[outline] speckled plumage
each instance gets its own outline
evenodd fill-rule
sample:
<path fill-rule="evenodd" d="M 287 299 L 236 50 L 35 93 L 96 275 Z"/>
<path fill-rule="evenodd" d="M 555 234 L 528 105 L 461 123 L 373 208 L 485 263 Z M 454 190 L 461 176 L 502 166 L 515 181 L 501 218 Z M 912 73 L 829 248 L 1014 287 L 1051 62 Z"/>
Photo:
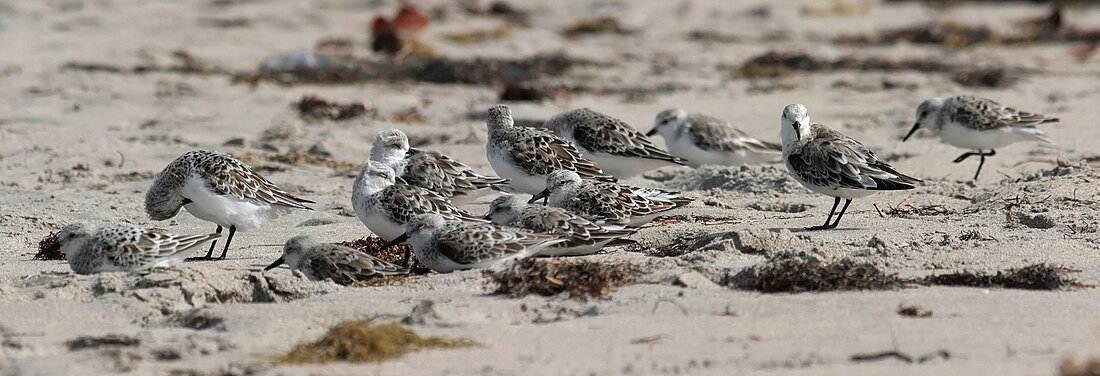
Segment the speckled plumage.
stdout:
<path fill-rule="evenodd" d="M 526 203 L 511 195 L 505 194 L 498 197 L 491 203 L 486 217 L 497 224 L 516 227 L 535 232 L 567 237 L 568 241 L 545 249 L 538 254 L 542 256 L 584 255 L 594 253 L 606 246 L 615 246 L 635 243 L 622 238 L 638 231 L 617 226 L 603 226 L 561 208 Z"/>
<path fill-rule="evenodd" d="M 397 181 L 393 170 L 378 161 L 368 161 L 363 166 L 353 185 L 352 202 L 358 218 L 374 233 L 386 240 L 391 240 L 403 234 L 405 224 L 415 215 L 427 213 L 437 213 L 448 219 L 455 219 L 473 221 L 484 221 L 462 210 L 437 193 L 421 187 L 410 185 L 402 181 Z"/>
<path fill-rule="evenodd" d="M 735 128 L 727 122 L 704 114 L 690 114 L 678 107 L 662 111 L 656 116 L 654 127 L 647 135 L 660 135 L 664 137 L 670 153 L 686 159 L 689 165 L 696 166 L 707 164 L 734 165 L 762 163 L 778 159 L 783 149 L 780 145 L 758 140 Z"/>
<path fill-rule="evenodd" d="M 415 217 L 407 224 L 406 232 L 412 245 L 417 259 L 426 266 L 437 272 L 484 268 L 511 260 L 536 254 L 543 249 L 567 241 L 565 237 L 532 233 L 521 229 L 503 227 L 490 223 L 475 223 L 456 221 L 449 221 L 437 214 L 423 214 Z"/>
<path fill-rule="evenodd" d="M 486 148 L 487 158 L 498 175 L 510 180 L 510 185 L 517 191 L 532 194 L 542 191 L 546 175 L 555 170 L 571 170 L 587 178 L 614 181 L 614 177 L 605 173 L 596 163 L 584 157 L 572 143 L 545 130 L 514 126 L 511 111 L 506 105 L 496 105 L 488 111 L 487 124 L 489 132 Z"/>
<path fill-rule="evenodd" d="M 176 265 L 203 243 L 218 238 L 220 234 L 188 235 L 175 235 L 156 230 L 143 229 L 127 224 L 113 224 L 102 227 L 92 234 L 82 224 L 74 224 L 65 227 L 59 235 L 59 243 L 67 256 L 68 262 L 73 271 L 79 274 L 88 274 L 117 271 L 130 271 L 156 267 L 167 267 Z"/>
<path fill-rule="evenodd" d="M 688 164 L 684 159 L 674 156 L 656 146 L 650 139 L 622 120 L 585 108 L 563 111 L 546 120 L 543 126 L 559 136 L 574 143 L 585 157 L 596 162 L 607 172 L 619 178 L 629 177 L 663 165 L 683 165 Z"/>
<path fill-rule="evenodd" d="M 491 193 L 494 188 L 498 188 L 508 183 L 507 179 L 479 174 L 468 166 L 438 152 L 410 148 L 407 136 L 401 131 L 394 129 L 381 131 L 372 144 L 370 159 L 384 164 L 394 170 L 397 175 L 409 184 L 426 188 L 458 203 L 467 203 L 478 197 Z"/>
<path fill-rule="evenodd" d="M 835 228 L 852 200 L 881 191 L 913 189 L 921 180 L 900 173 L 855 139 L 848 137 L 821 124 L 811 123 L 807 110 L 802 104 L 793 104 L 786 107 L 781 117 L 781 134 L 783 141 L 783 153 L 786 167 L 795 180 L 812 191 L 836 198 L 832 209 L 825 225 L 809 228 L 816 229 Z M 847 200 L 836 221 L 829 223 L 841 199 Z"/>
<path fill-rule="evenodd" d="M 682 196 L 677 192 L 671 192 L 654 189 L 637 187 L 610 182 L 604 182 L 581 178 L 575 172 L 560 170 L 548 175 L 547 184 L 548 205 L 561 208 L 590 220 L 618 224 L 633 227 L 640 226 L 673 209 L 689 204 L 693 200 Z"/>
<path fill-rule="evenodd" d="M 270 269 L 285 262 L 292 271 L 300 273 L 310 280 L 317 281 L 330 280 L 338 284 L 346 285 L 380 276 L 409 274 L 407 269 L 372 256 L 356 249 L 332 244 L 319 243 L 309 236 L 301 235 L 290 239 L 284 244 L 282 257 L 266 269 Z"/>

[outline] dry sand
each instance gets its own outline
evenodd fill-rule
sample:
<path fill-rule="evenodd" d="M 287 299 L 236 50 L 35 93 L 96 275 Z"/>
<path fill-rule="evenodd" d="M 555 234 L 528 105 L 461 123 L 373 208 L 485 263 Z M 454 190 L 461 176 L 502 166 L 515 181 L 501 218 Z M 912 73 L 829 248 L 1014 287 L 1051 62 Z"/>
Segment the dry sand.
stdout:
<path fill-rule="evenodd" d="M 511 299 L 492 295 L 480 271 L 416 276 L 396 285 L 356 288 L 299 280 L 283 269 L 260 273 L 290 235 L 309 234 L 335 243 L 369 234 L 350 212 L 350 175 L 367 155 L 370 141 L 380 129 L 400 127 L 421 147 L 442 151 L 485 172 L 483 110 L 498 102 L 497 86 L 384 80 L 338 85 L 234 84 L 229 73 L 254 70 L 268 55 L 303 50 L 328 37 L 350 37 L 358 55 L 380 60 L 366 50 L 366 24 L 375 13 L 395 11 L 396 1 L 212 1 L 162 2 L 65 0 L 0 2 L 0 195 L 0 252 L 0 375 L 169 374 L 173 375 L 290 374 L 610 375 L 615 374 L 1055 374 L 1061 361 L 1100 355 L 1100 292 L 1090 287 L 1052 291 L 914 286 L 884 291 L 765 294 L 720 286 L 729 276 L 788 251 L 803 252 L 831 260 L 850 257 L 906 278 L 964 270 L 990 273 L 1044 262 L 1081 270 L 1071 276 L 1088 285 L 1100 278 L 1097 175 L 1086 163 L 1097 158 L 1100 74 L 1098 57 L 1071 58 L 1076 41 L 1019 45 L 981 44 L 963 49 L 908 43 L 875 46 L 831 44 L 831 38 L 945 20 L 1012 33 L 1014 21 L 1046 14 L 1046 8 L 1018 3 L 931 8 L 908 2 L 877 4 L 868 14 L 809 16 L 800 7 L 829 1 L 598 1 L 514 2 L 531 13 L 529 27 L 492 15 L 473 14 L 448 1 L 417 2 L 434 16 L 422 39 L 450 59 L 519 58 L 556 53 L 593 62 L 536 82 L 565 89 L 554 100 L 509 103 L 519 119 L 542 119 L 560 110 L 587 106 L 623 119 L 645 131 L 658 111 L 673 105 L 718 116 L 761 138 L 777 140 L 779 111 L 786 103 L 804 102 L 815 119 L 863 141 L 903 171 L 927 180 L 923 188 L 854 201 L 839 230 L 807 233 L 798 229 L 821 223 L 832 200 L 797 186 L 779 165 L 741 168 L 668 168 L 628 181 L 633 184 L 684 190 L 698 201 L 680 213 L 686 221 L 642 229 L 634 238 L 644 246 L 586 257 L 594 262 L 638 264 L 647 274 L 605 298 L 578 302 L 564 296 Z M 37 241 L 66 223 L 124 221 L 186 233 L 210 232 L 214 227 L 184 213 L 167 222 L 150 222 L 142 211 L 142 196 L 155 173 L 180 153 L 195 148 L 217 149 L 243 157 L 284 188 L 317 201 L 317 211 L 293 213 L 256 232 L 238 234 L 227 262 L 189 263 L 177 270 L 74 276 L 64 261 L 32 261 Z M 949 163 L 960 152 L 922 133 L 905 144 L 900 142 L 922 97 L 970 93 L 1063 119 L 1046 128 L 1053 144 L 1018 144 L 998 150 L 976 184 L 968 181 L 977 162 Z M 420 352 L 382 363 L 276 367 L 269 360 L 342 321 L 357 319 L 402 320 L 423 300 L 433 301 L 437 315 L 409 325 L 422 334 L 471 339 L 481 347 Z M 746 60 L 770 50 L 799 51 L 828 59 L 850 56 L 929 59 L 964 66 L 1003 66 L 1017 76 L 1017 82 L 993 88 L 961 86 L 947 73 L 887 70 L 798 73 L 778 79 L 738 79 L 731 73 Z M 378 116 L 307 123 L 290 105 L 309 93 L 336 101 L 365 101 Z M 565 38 L 559 30 L 592 15 L 613 15 L 629 33 Z M 851 355 L 895 350 L 915 356 L 946 350 L 951 356 L 911 365 L 894 359 L 853 363 Z M 505 38 L 470 44 L 450 42 L 446 33 L 493 28 L 511 24 Z M 217 67 L 210 75 L 171 71 L 178 49 Z M 283 163 L 277 155 L 323 147 L 337 163 Z M 1100 9 L 1087 7 L 1066 10 L 1068 26 L 1100 29 Z M 70 340 L 106 336 L 123 344 L 73 348 Z M 903 303 L 934 311 L 930 318 L 909 318 L 894 312 Z M 879 215 L 878 208 L 934 207 L 922 213 Z M 420 112 L 424 124 L 394 121 L 410 109 Z M 122 71 L 80 69 L 70 63 L 112 66 Z M 709 32 L 709 38 L 689 38 L 693 31 Z"/>

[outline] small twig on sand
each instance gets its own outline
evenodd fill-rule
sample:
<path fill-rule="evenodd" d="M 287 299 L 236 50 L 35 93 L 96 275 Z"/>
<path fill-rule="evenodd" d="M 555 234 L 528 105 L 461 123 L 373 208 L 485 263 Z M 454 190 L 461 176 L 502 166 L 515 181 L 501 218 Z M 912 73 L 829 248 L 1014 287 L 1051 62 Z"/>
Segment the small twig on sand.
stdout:
<path fill-rule="evenodd" d="M 118 166 L 118 168 L 122 169 L 126 160 L 126 159 L 123 153 L 121 153 L 121 151 L 116 150 L 116 152 L 120 157 L 120 162 Z"/>

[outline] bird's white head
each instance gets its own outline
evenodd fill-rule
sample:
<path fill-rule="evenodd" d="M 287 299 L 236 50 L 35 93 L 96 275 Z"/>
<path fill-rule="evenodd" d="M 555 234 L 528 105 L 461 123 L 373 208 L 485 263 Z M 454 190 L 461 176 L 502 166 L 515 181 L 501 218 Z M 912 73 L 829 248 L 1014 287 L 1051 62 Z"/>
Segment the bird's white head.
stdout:
<path fill-rule="evenodd" d="M 407 136 L 401 131 L 396 129 L 388 129 L 380 132 L 373 141 L 371 146 L 370 157 L 371 160 L 381 162 L 391 167 L 394 161 L 402 159 L 410 147 Z"/>
<path fill-rule="evenodd" d="M 502 104 L 491 106 L 487 113 L 487 126 L 490 132 L 496 129 L 507 128 L 514 126 L 514 121 L 512 117 L 512 113 L 509 107 Z"/>
<path fill-rule="evenodd" d="M 316 244 L 312 237 L 305 235 L 300 235 L 291 238 L 284 243 L 283 254 L 284 262 L 293 269 L 297 268 L 303 255 L 305 250 Z"/>
<path fill-rule="evenodd" d="M 546 189 L 552 192 L 556 192 L 567 186 L 582 182 L 582 179 L 577 172 L 570 170 L 556 170 L 547 175 L 546 185 Z"/>
<path fill-rule="evenodd" d="M 406 234 L 411 238 L 417 238 L 418 236 L 429 235 L 432 231 L 445 225 L 446 223 L 446 219 L 438 213 L 427 213 L 414 216 L 406 223 Z"/>
<path fill-rule="evenodd" d="M 930 129 L 934 132 L 939 132 L 943 125 L 938 120 L 945 106 L 946 98 L 938 97 L 925 100 L 918 106 L 916 113 L 916 120 L 914 125 L 903 139 L 904 142 L 915 133 L 918 129 L 923 128 Z"/>
<path fill-rule="evenodd" d="M 784 108 L 781 118 L 781 137 L 783 144 L 783 149 L 786 151 L 791 146 L 809 139 L 811 128 L 810 120 L 807 109 L 804 105 L 795 103 L 789 105 Z"/>
<path fill-rule="evenodd" d="M 357 192 L 361 190 L 365 193 L 372 194 L 392 185 L 396 183 L 396 177 L 395 173 L 391 168 L 380 162 L 371 160 L 364 163 L 355 181 L 353 189 Z"/>
<path fill-rule="evenodd" d="M 490 203 L 488 212 L 484 218 L 489 220 L 498 225 L 509 225 L 518 218 L 519 214 L 527 205 L 527 204 L 513 195 L 509 194 L 502 194 L 495 199 Z"/>
<path fill-rule="evenodd" d="M 58 235 L 58 245 L 66 255 L 67 259 L 72 260 L 73 256 L 71 253 L 80 248 L 83 242 L 88 240 L 92 234 L 85 225 L 81 223 L 74 223 L 66 226 L 61 229 Z"/>
<path fill-rule="evenodd" d="M 662 111 L 656 115 L 653 128 L 645 135 L 650 136 L 658 134 L 667 139 L 671 138 L 678 130 L 687 118 L 689 113 L 680 108 L 671 108 Z"/>

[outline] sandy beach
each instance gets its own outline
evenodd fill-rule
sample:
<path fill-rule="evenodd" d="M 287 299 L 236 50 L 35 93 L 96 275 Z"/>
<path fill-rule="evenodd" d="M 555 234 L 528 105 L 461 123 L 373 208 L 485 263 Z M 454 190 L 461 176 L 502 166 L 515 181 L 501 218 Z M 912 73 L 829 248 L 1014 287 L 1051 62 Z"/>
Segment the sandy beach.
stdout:
<path fill-rule="evenodd" d="M 948 7 L 916 1 L 601 1 L 412 1 L 431 21 L 395 56 L 371 50 L 371 17 L 396 13 L 399 2 L 335 0 L 287 1 L 208 0 L 167 2 L 65 0 L 0 2 L 0 233 L 0 375 L 313 375 L 728 375 L 732 374 L 835 375 L 1072 375 L 1076 365 L 1100 357 L 1100 219 L 1098 119 L 1100 115 L 1100 6 L 1071 1 L 1053 23 L 1050 5 L 1019 2 L 965 2 Z M 821 224 L 833 200 L 800 187 L 780 164 L 738 167 L 666 167 L 624 181 L 629 184 L 684 192 L 696 201 L 632 235 L 637 244 L 588 256 L 545 261 L 631 267 L 638 274 L 599 297 L 502 295 L 483 271 L 421 274 L 379 285 L 355 287 L 299 279 L 284 268 L 263 272 L 290 236 L 306 234 L 326 242 L 352 241 L 370 235 L 351 207 L 351 183 L 379 130 L 401 128 L 415 147 L 443 152 L 487 175 L 485 111 L 497 102 L 510 105 L 518 124 L 535 124 L 563 110 L 589 106 L 648 132 L 659 111 L 676 106 L 721 118 L 759 139 L 779 142 L 780 113 L 787 103 L 805 103 L 813 119 L 859 140 L 895 167 L 926 182 L 918 188 L 855 200 L 836 230 L 807 232 L 802 228 Z M 231 153 L 289 192 L 316 201 L 313 212 L 299 211 L 278 218 L 258 231 L 237 233 L 227 260 L 140 272 L 75 275 L 64 260 L 34 260 L 40 240 L 69 223 L 130 223 L 181 234 L 210 233 L 215 226 L 183 213 L 168 221 L 150 221 L 143 208 L 143 196 L 157 173 L 176 157 L 193 148 Z M 951 163 L 962 151 L 923 131 L 902 143 L 922 99 L 964 93 L 1062 120 L 1042 127 L 1051 143 L 1014 143 L 987 160 L 980 179 L 971 181 L 978 160 Z M 401 322 L 420 335 L 473 341 L 474 347 L 431 349 L 376 363 L 282 364 L 275 359 L 343 321 Z M 852 262 L 890 283 L 830 291 L 764 292 L 750 286 L 767 267 L 806 264 L 821 269 Z M 992 276 L 1042 264 L 1057 274 L 1058 286 L 1042 289 L 1009 288 L 974 278 L 965 286 L 927 282 L 954 273 Z M 278 56 L 313 51 L 319 44 L 340 62 L 336 72 L 275 69 Z M 304 116 L 297 105 L 307 95 L 338 103 L 361 103 L 361 111 L 338 120 Z M 482 214 L 491 197 L 463 208 Z"/>

